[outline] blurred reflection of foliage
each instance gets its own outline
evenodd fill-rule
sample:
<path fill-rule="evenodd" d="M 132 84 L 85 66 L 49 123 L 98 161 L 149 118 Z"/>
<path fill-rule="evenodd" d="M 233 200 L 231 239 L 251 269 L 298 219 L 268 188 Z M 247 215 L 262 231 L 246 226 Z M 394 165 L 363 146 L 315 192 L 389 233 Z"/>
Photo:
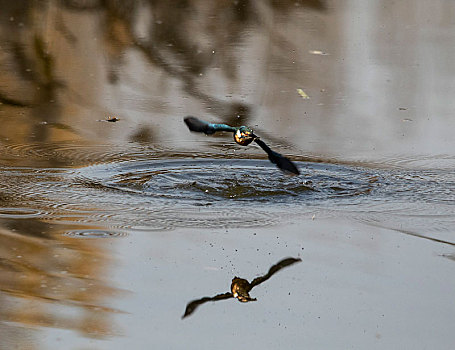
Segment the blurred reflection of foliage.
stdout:
<path fill-rule="evenodd" d="M 218 67 L 227 80 L 238 80 L 239 55 L 233 47 L 238 47 L 244 41 L 246 32 L 253 26 L 269 26 L 267 18 L 276 15 L 284 16 L 299 7 L 308 7 L 318 10 L 325 10 L 323 0 L 270 0 L 265 2 L 248 0 L 198 1 L 185 0 L 165 1 L 150 0 L 146 1 L 136 0 L 125 1 L 113 0 L 65 0 L 44 2 L 31 0 L 15 1 L 0 0 L 2 11 L 0 25 L 3 52 L 0 59 L 0 77 L 3 82 L 0 86 L 0 103 L 16 107 L 32 107 L 37 110 L 33 115 L 39 117 L 45 115 L 47 120 L 55 122 L 60 113 L 58 88 L 71 87 L 71 81 L 60 82 L 56 76 L 56 60 L 63 60 L 66 54 L 58 54 L 58 46 L 51 49 L 47 46 L 54 32 L 59 32 L 72 46 L 85 39 L 71 23 L 66 23 L 62 16 L 64 12 L 85 12 L 94 16 L 105 39 L 101 49 L 109 56 L 108 81 L 113 84 L 118 82 L 125 52 L 132 48 L 140 51 L 152 66 L 157 67 L 171 77 L 180 81 L 185 92 L 205 105 L 210 112 L 237 126 L 245 123 L 251 109 L 244 103 L 236 101 L 227 102 L 200 88 L 199 79 L 209 68 Z M 38 139 L 45 140 L 47 128 L 38 128 Z M 281 45 L 286 38 L 279 37 L 274 40 Z"/>
<path fill-rule="evenodd" d="M 15 322 L 26 325 L 60 328 L 78 331 L 85 336 L 100 337 L 111 335 L 115 333 L 111 319 L 113 313 L 120 312 L 103 305 L 106 299 L 117 292 L 103 283 L 98 279 L 109 259 L 103 255 L 94 242 L 87 244 L 82 241 L 76 241 L 63 237 L 57 240 L 35 236 L 25 235 L 18 229 L 11 230 L 0 228 L 0 236 L 2 243 L 0 250 L 0 321 Z M 44 229 L 41 221 L 27 220 L 26 228 L 31 229 L 37 224 L 40 230 Z M 47 226 L 47 232 L 52 230 Z M 0 348 L 2 343 L 0 339 Z"/>
<path fill-rule="evenodd" d="M 0 33 L 3 48 L 1 61 L 3 68 L 0 72 L 3 76 L 2 88 L 13 88 L 22 82 L 21 91 L 27 93 L 15 94 L 21 96 L 22 100 L 3 93 L 0 95 L 3 103 L 19 106 L 30 106 L 56 98 L 55 89 L 61 85 L 54 76 L 55 63 L 46 46 L 46 38 L 35 28 L 36 24 L 30 20 L 39 11 L 45 10 L 45 6 L 31 6 L 34 1 L 21 1 L 11 2 L 3 0 L 0 4 L 2 10 L 1 19 L 1 29 Z"/>
<path fill-rule="evenodd" d="M 227 102 L 202 91 L 198 86 L 197 79 L 205 73 L 209 67 L 219 66 L 227 79 L 234 80 L 238 79 L 238 62 L 237 53 L 233 45 L 240 45 L 244 39 L 242 35 L 253 25 L 266 25 L 262 18 L 263 14 L 258 2 L 247 0 L 225 1 L 191 1 L 187 0 L 169 1 L 149 0 L 150 21 L 144 36 L 140 37 L 135 29 L 137 19 L 131 13 L 139 14 L 137 2 L 128 2 L 128 9 L 123 2 L 113 1 L 103 2 L 107 13 L 107 26 L 110 43 L 115 43 L 114 47 L 121 48 L 129 41 L 145 55 L 151 64 L 159 67 L 170 75 L 182 81 L 185 91 L 190 95 L 203 102 L 213 113 L 232 125 L 237 126 L 244 125 L 250 113 L 250 108 L 242 102 Z M 323 2 L 318 0 L 302 1 L 272 1 L 267 3 L 266 12 L 293 10 L 299 5 L 308 6 L 323 10 Z"/>
<path fill-rule="evenodd" d="M 112 322 L 112 314 L 121 312 L 106 305 L 110 298 L 119 294 L 119 290 L 108 285 L 102 278 L 113 261 L 105 252 L 99 241 L 93 240 L 76 239 L 63 235 L 59 226 L 36 217 L 14 218 L 14 210 L 9 217 L 8 208 L 19 208 L 21 202 L 30 207 L 30 198 L 27 193 L 26 186 L 27 181 L 38 181 L 36 177 L 30 176 L 20 171 L 15 175 L 7 173 L 3 167 L 0 172 L 0 196 L 2 211 L 0 215 L 0 295 L 0 334 L 6 321 L 26 325 L 57 328 L 79 331 L 83 336 L 96 337 L 109 336 L 118 333 Z M 9 348 L 3 341 L 11 341 L 11 336 L 4 338 L 0 337 L 0 349 Z M 35 201 L 40 201 L 40 196 L 37 192 L 32 195 Z"/>

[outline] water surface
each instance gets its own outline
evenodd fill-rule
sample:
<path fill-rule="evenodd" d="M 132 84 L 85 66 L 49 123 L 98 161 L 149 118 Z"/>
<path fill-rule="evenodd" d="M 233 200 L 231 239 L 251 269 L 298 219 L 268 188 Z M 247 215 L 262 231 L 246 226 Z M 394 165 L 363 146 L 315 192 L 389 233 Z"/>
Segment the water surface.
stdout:
<path fill-rule="evenodd" d="M 0 348 L 43 349 L 121 349 L 127 346 L 138 348 L 231 348 L 235 346 L 271 348 L 451 348 L 453 343 L 454 279 L 455 178 L 453 76 L 454 5 L 445 1 L 413 1 L 370 3 L 359 1 L 175 1 L 96 1 L 0 2 L 0 241 Z M 240 147 L 226 134 L 207 136 L 189 132 L 182 120 L 187 114 L 236 126 L 249 125 L 270 147 L 290 158 L 300 168 L 301 176 L 288 176 L 280 172 L 257 146 Z M 254 290 L 255 303 L 242 304 L 233 300 L 206 304 L 186 320 L 180 320 L 188 301 L 227 290 L 234 275 L 250 279 L 264 274 L 271 265 L 287 256 L 302 257 L 302 263 L 284 270 Z"/>

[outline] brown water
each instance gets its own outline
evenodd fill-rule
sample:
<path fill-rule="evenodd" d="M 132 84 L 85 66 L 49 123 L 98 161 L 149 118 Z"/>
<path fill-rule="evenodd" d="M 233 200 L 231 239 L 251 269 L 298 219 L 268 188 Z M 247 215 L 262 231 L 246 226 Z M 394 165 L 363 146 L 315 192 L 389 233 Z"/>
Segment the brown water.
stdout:
<path fill-rule="evenodd" d="M 453 349 L 455 230 L 454 63 L 455 5 L 448 1 L 247 1 L 72 1 L 0 1 L 0 341 L 0 349 L 93 349 L 154 348 L 173 349 L 238 348 L 379 349 Z M 182 119 L 189 114 L 214 122 L 251 126 L 273 149 L 291 158 L 302 173 L 292 178 L 280 172 L 257 146 L 238 147 L 229 135 L 206 136 L 189 132 Z M 180 319 L 188 301 L 227 292 L 234 275 L 250 280 L 264 273 L 280 259 L 290 256 L 302 258 L 302 263 L 287 268 L 250 292 L 258 301 L 246 304 L 231 300 L 201 305 L 191 317 Z M 104 122 L 115 115 L 117 122 Z"/>

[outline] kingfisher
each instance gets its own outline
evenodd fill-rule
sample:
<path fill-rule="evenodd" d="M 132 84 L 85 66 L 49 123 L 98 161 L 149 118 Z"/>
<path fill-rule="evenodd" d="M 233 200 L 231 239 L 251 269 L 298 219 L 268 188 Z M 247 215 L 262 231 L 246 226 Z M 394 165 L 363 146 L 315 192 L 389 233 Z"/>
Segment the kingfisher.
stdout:
<path fill-rule="evenodd" d="M 254 141 L 256 143 L 266 152 L 270 161 L 283 171 L 287 173 L 298 175 L 301 174 L 294 163 L 284 156 L 270 149 L 259 137 L 255 135 L 252 129 L 247 126 L 234 127 L 224 124 L 215 124 L 204 121 L 192 116 L 187 116 L 183 120 L 191 132 L 201 132 L 207 135 L 210 135 L 220 131 L 228 132 L 232 132 L 236 143 L 242 146 L 247 146 Z"/>
<path fill-rule="evenodd" d="M 235 298 L 241 302 L 246 302 L 257 301 L 257 299 L 250 296 L 250 291 L 256 286 L 266 281 L 274 274 L 283 268 L 301 261 L 301 259 L 289 257 L 284 259 L 273 265 L 265 275 L 253 279 L 251 283 L 247 280 L 236 276 L 232 280 L 230 290 L 230 292 L 219 294 L 213 297 L 205 297 L 189 302 L 187 305 L 182 319 L 192 314 L 199 305 L 211 301 L 225 300 L 226 299 Z"/>

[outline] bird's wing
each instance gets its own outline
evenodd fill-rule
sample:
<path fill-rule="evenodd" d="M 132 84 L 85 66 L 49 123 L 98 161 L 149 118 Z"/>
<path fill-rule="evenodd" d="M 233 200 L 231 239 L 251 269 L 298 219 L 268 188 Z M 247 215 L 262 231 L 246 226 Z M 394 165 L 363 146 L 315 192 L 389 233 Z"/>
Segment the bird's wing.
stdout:
<path fill-rule="evenodd" d="M 294 163 L 287 158 L 280 154 L 272 150 L 259 138 L 255 138 L 254 140 L 267 154 L 269 159 L 272 163 L 276 164 L 278 168 L 286 172 L 288 172 L 294 174 L 299 175 L 300 173 L 298 169 Z"/>
<path fill-rule="evenodd" d="M 223 131 L 234 132 L 238 129 L 225 124 L 215 124 L 207 122 L 191 116 L 184 117 L 184 122 L 191 131 L 198 132 L 202 132 L 208 135 L 212 134 L 218 131 Z"/>
<path fill-rule="evenodd" d="M 213 297 L 204 297 L 200 299 L 194 300 L 188 303 L 186 307 L 185 312 L 182 318 L 184 318 L 190 315 L 195 311 L 198 306 L 204 303 L 211 301 L 215 301 L 233 298 L 233 297 L 232 293 L 228 292 L 228 293 L 219 294 Z"/>
<path fill-rule="evenodd" d="M 299 258 L 286 258 L 271 267 L 268 272 L 268 273 L 262 276 L 255 278 L 250 284 L 251 289 L 256 286 L 269 279 L 270 277 L 283 268 L 293 264 L 301 261 L 301 259 Z"/>

